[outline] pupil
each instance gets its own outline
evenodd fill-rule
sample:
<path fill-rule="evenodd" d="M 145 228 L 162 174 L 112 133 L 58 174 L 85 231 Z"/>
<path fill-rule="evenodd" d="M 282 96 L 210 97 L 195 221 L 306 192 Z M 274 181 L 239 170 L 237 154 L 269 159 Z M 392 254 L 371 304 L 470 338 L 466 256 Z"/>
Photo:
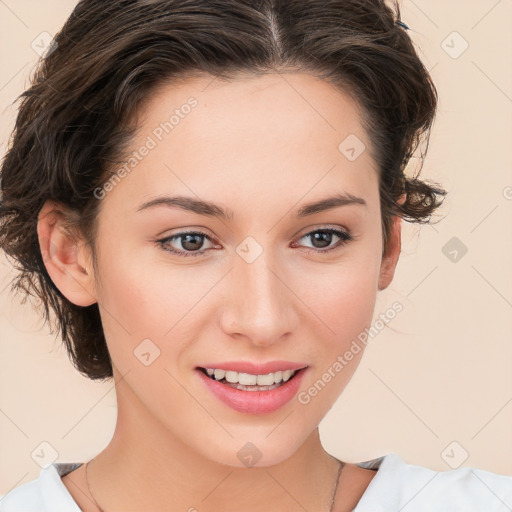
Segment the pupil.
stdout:
<path fill-rule="evenodd" d="M 313 236 L 313 237 L 316 242 L 320 242 L 320 247 L 326 247 L 330 245 L 332 237 L 332 233 L 328 232 L 316 232 Z M 321 244 L 324 243 L 324 245 Z"/>
<path fill-rule="evenodd" d="M 198 249 L 200 247 L 201 243 L 201 235 L 193 234 L 188 234 L 184 235 L 185 238 L 186 239 L 182 240 L 182 245 L 185 249 L 190 250 Z M 194 239 L 195 237 L 195 242 L 190 242 L 189 240 L 190 238 Z M 195 244 L 200 246 L 198 247 L 193 245 Z M 192 246 L 188 246 L 187 244 L 192 244 Z"/>

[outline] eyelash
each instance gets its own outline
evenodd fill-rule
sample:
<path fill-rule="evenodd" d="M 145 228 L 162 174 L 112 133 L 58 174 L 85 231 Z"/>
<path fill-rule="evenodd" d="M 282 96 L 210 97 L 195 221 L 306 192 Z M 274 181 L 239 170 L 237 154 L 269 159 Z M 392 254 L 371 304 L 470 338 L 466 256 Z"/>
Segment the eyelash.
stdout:
<path fill-rule="evenodd" d="M 182 257 L 196 257 L 204 255 L 207 250 L 197 251 L 182 251 L 171 248 L 165 244 L 172 240 L 181 238 L 187 235 L 198 235 L 204 237 L 209 240 L 212 241 L 211 237 L 202 232 L 194 231 L 186 231 L 155 241 L 160 245 L 162 249 Z M 326 233 L 324 232 L 334 234 L 340 238 L 338 245 L 335 245 L 324 250 L 313 248 L 306 248 L 306 253 L 325 253 L 340 249 L 354 238 L 347 232 L 332 228 L 321 228 L 307 233 L 298 239 L 301 239 L 319 232 Z"/>

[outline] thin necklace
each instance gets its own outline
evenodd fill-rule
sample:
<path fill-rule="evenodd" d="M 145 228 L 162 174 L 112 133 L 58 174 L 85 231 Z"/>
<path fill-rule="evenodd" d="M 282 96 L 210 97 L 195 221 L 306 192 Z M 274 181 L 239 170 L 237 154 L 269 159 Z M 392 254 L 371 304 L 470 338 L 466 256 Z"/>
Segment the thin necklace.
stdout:
<path fill-rule="evenodd" d="M 338 487 L 341 471 L 345 464 L 343 461 L 338 460 L 339 465 L 335 482 L 334 488 L 331 495 L 330 500 L 330 505 L 329 512 L 333 512 L 335 503 L 336 494 Z"/>
<path fill-rule="evenodd" d="M 329 512 L 333 512 L 335 503 L 336 494 L 338 487 L 341 471 L 345 464 L 343 461 L 338 460 L 338 469 L 334 487 L 330 497 L 330 505 Z M 104 512 L 102 508 L 98 504 L 91 491 L 88 480 L 88 470 L 89 462 L 87 462 L 85 466 L 85 473 L 87 486 L 90 494 L 96 506 L 100 512 Z M 90 462 L 95 460 L 93 458 Z"/>
<path fill-rule="evenodd" d="M 88 470 L 89 462 L 87 462 L 85 468 L 86 481 L 89 492 L 96 506 L 100 512 L 104 512 L 98 504 L 93 495 L 90 488 L 88 480 Z M 94 461 L 96 459 L 92 459 L 90 462 Z"/>

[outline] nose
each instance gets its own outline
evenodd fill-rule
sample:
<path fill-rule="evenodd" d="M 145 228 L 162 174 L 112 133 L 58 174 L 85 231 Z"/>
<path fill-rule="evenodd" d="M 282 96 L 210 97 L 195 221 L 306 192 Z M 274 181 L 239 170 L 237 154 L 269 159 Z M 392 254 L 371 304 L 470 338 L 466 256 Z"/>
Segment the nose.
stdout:
<path fill-rule="evenodd" d="M 221 313 L 221 322 L 222 328 L 228 335 L 246 339 L 254 345 L 263 347 L 276 343 L 286 335 L 295 331 L 298 324 L 298 316 L 294 305 L 297 300 L 282 268 L 273 261 L 266 257 L 266 250 L 255 261 L 249 263 L 236 256 L 233 270 L 229 273 L 226 292 L 228 297 Z"/>

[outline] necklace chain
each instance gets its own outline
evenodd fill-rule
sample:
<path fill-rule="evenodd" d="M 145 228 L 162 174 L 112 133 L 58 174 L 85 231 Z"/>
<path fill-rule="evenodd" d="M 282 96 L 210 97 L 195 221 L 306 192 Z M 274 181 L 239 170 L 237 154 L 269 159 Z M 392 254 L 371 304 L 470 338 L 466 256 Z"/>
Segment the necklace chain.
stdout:
<path fill-rule="evenodd" d="M 336 494 L 339 482 L 341 471 L 345 464 L 343 461 L 338 461 L 338 469 L 333 490 L 330 497 L 330 505 L 329 512 L 333 512 L 335 503 Z M 85 466 L 85 473 L 88 490 L 96 506 L 100 512 L 104 512 L 102 508 L 98 504 L 90 488 L 88 480 L 88 470 L 89 462 L 87 462 Z"/>
<path fill-rule="evenodd" d="M 334 487 L 330 499 L 330 505 L 329 512 L 333 512 L 334 510 L 335 501 L 336 495 L 340 478 L 341 471 L 345 464 L 343 461 L 338 460 L 338 469 Z"/>
<path fill-rule="evenodd" d="M 98 504 L 92 493 L 88 480 L 88 472 L 89 462 L 87 462 L 85 468 L 86 483 L 87 483 L 88 490 L 96 506 L 100 512 L 104 512 Z M 95 460 L 93 458 L 91 462 Z"/>

